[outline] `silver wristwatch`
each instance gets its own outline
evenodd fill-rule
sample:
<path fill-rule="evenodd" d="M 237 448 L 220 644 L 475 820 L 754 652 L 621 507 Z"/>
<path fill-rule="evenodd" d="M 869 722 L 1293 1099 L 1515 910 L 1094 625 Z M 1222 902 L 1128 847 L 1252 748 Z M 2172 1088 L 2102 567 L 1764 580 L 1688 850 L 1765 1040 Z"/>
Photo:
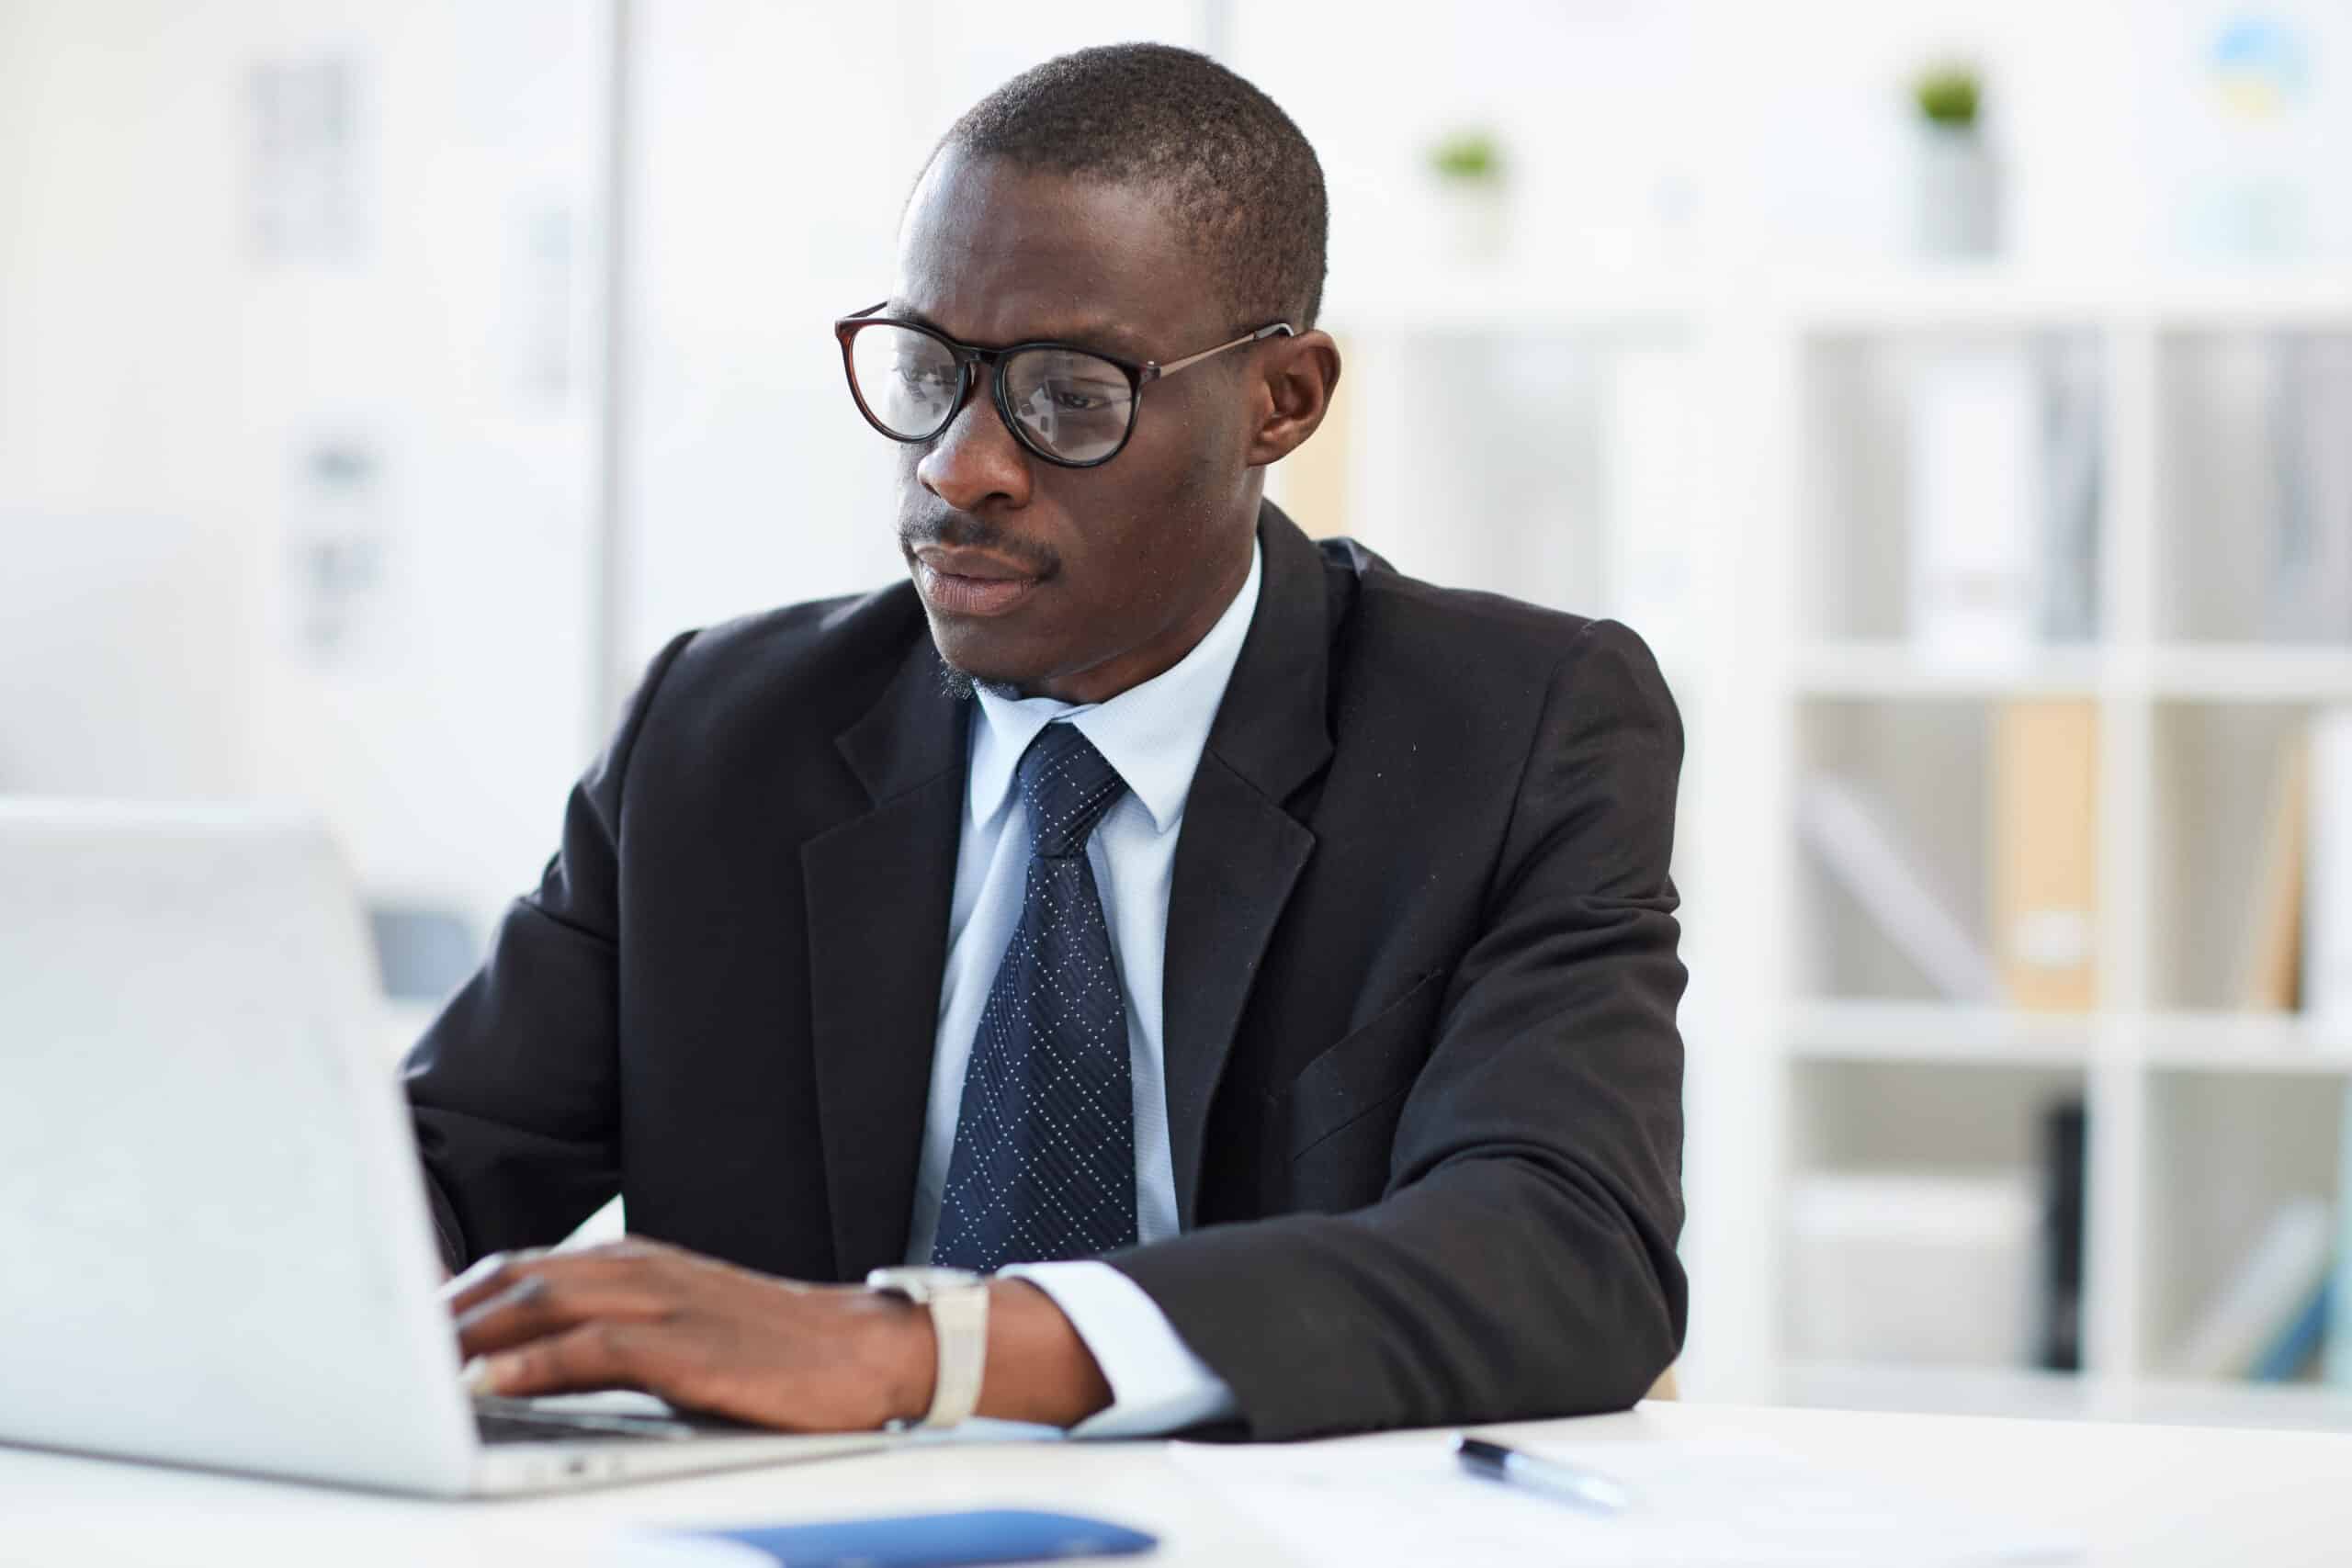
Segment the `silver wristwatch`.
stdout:
<path fill-rule="evenodd" d="M 865 1279 L 869 1289 L 897 1295 L 930 1312 L 937 1348 L 937 1371 L 933 1400 L 921 1426 L 927 1427 L 954 1427 L 970 1417 L 978 1403 L 984 1373 L 989 1284 L 985 1277 L 963 1269 L 926 1267 L 899 1267 L 875 1269 Z"/>

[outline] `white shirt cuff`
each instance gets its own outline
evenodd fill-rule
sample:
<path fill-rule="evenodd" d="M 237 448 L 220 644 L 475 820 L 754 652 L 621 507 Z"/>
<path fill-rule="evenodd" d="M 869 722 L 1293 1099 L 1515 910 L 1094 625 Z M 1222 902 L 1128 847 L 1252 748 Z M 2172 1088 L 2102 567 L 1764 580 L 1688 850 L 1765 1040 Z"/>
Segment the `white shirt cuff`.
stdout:
<path fill-rule="evenodd" d="M 1068 1317 L 1101 1369 L 1113 1393 L 1112 1405 L 1069 1429 L 1071 1438 L 1132 1438 L 1161 1435 L 1236 1414 L 1237 1407 L 1229 1387 L 1185 1345 L 1157 1304 L 1140 1286 L 1104 1262 L 1083 1260 L 1013 1266 L 1001 1271 L 1003 1276 L 1023 1279 L 1044 1291 Z"/>

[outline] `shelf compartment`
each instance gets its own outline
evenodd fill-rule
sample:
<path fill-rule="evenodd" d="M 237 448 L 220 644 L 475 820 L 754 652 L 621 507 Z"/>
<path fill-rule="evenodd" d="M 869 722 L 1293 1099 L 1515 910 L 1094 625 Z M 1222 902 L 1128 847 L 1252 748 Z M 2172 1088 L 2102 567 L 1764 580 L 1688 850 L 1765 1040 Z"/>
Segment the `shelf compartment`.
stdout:
<path fill-rule="evenodd" d="M 2165 639 L 2352 651 L 2352 452 L 2344 447 L 2343 432 L 2352 426 L 2352 333 L 2274 331 L 2168 333 L 2158 346 L 2156 400 L 2155 632 Z"/>
<path fill-rule="evenodd" d="M 2299 909 L 2301 852 L 2292 846 L 2294 745 L 2308 725 L 2309 710 L 2296 704 L 2165 703 L 2153 710 L 2149 838 L 2140 852 L 2148 869 L 2149 1002 L 2164 1011 L 2272 1013 L 2292 1001 L 2293 953 L 2286 950 Z"/>
<path fill-rule="evenodd" d="M 2026 1369 L 2041 1357 L 2057 1321 L 2048 1296 L 2047 1176 L 2042 1162 L 2054 1112 L 2085 1100 L 2087 1077 L 2079 1067 L 1815 1060 L 1794 1065 L 1794 1134 L 1786 1224 L 1789 1286 L 1782 1333 L 1798 1359 Z"/>
<path fill-rule="evenodd" d="M 2100 955 L 2098 799 L 2101 710 L 2082 700 L 2034 697 L 2003 701 L 1812 699 L 1799 705 L 1794 812 L 1800 840 L 1796 941 L 1800 996 L 1987 1007 L 2015 1004 L 2078 1015 L 2095 1005 Z"/>
<path fill-rule="evenodd" d="M 2103 475 L 2107 468 L 2106 369 L 2096 333 L 1994 328 L 1939 334 L 1812 336 L 1800 353 L 1796 635 L 1805 642 L 1892 642 L 1917 648 L 1928 661 L 1965 669 L 2010 667 L 2041 651 L 2087 644 L 2102 626 Z"/>
<path fill-rule="evenodd" d="M 2161 1067 L 2150 1076 L 2140 1184 L 2142 1195 L 2141 1374 L 2155 1380 L 2230 1383 L 2242 1376 L 2312 1287 L 2326 1258 L 2318 1257 L 2279 1288 L 2296 1296 L 2252 1315 L 2244 1333 L 2217 1337 L 2245 1346 L 2215 1365 L 2199 1366 L 2188 1353 L 2199 1340 L 2211 1342 L 2218 1306 L 2249 1277 L 2249 1264 L 2284 1216 L 2290 1232 L 2303 1220 L 2306 1243 L 2332 1257 L 2348 1087 L 2342 1074 L 2325 1071 L 2250 1073 Z"/>

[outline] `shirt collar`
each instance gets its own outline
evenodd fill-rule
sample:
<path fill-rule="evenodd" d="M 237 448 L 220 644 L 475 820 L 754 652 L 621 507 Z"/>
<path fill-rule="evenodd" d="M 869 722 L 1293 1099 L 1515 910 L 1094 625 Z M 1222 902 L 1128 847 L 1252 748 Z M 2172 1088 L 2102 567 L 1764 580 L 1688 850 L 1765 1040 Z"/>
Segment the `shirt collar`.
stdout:
<path fill-rule="evenodd" d="M 1115 768 L 1163 835 L 1180 820 L 1192 781 L 1252 618 L 1261 589 L 1261 552 L 1255 540 L 1246 581 L 1216 623 L 1183 659 L 1166 671 L 1100 704 L 1075 705 L 1045 697 L 1014 699 L 980 689 L 977 694 L 983 722 L 975 726 L 967 788 L 968 808 L 974 822 L 990 819 L 1006 805 L 1019 761 L 1039 730 L 1057 719 L 1068 718 Z"/>

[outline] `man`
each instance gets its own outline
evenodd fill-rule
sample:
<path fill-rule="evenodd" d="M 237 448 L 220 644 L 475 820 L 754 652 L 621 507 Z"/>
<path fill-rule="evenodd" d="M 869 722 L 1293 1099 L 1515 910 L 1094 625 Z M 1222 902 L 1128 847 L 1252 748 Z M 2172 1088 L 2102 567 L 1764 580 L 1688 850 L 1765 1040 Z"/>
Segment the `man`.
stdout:
<path fill-rule="evenodd" d="M 1668 864 L 1680 727 L 1651 658 L 1624 629 L 1410 581 L 1348 541 L 1317 546 L 1261 499 L 1263 471 L 1316 431 L 1340 368 L 1316 319 L 1324 269 L 1325 192 L 1312 149 L 1270 99 L 1200 55 L 1131 45 L 1059 58 L 1001 87 L 947 132 L 907 204 L 889 299 L 838 325 L 856 407 L 896 446 L 909 583 L 682 636 L 656 659 L 607 752 L 579 785 L 541 887 L 513 908 L 488 961 L 415 1050 L 407 1082 L 449 1263 L 482 1258 L 452 1300 L 479 1388 L 513 1395 L 621 1385 L 779 1427 L 846 1428 L 979 1413 L 1116 1435 L 1219 1423 L 1254 1437 L 1590 1412 L 1635 1401 L 1680 1344 L 1679 962 Z M 639 1239 L 563 1257 L 537 1253 L 618 1190 Z"/>

